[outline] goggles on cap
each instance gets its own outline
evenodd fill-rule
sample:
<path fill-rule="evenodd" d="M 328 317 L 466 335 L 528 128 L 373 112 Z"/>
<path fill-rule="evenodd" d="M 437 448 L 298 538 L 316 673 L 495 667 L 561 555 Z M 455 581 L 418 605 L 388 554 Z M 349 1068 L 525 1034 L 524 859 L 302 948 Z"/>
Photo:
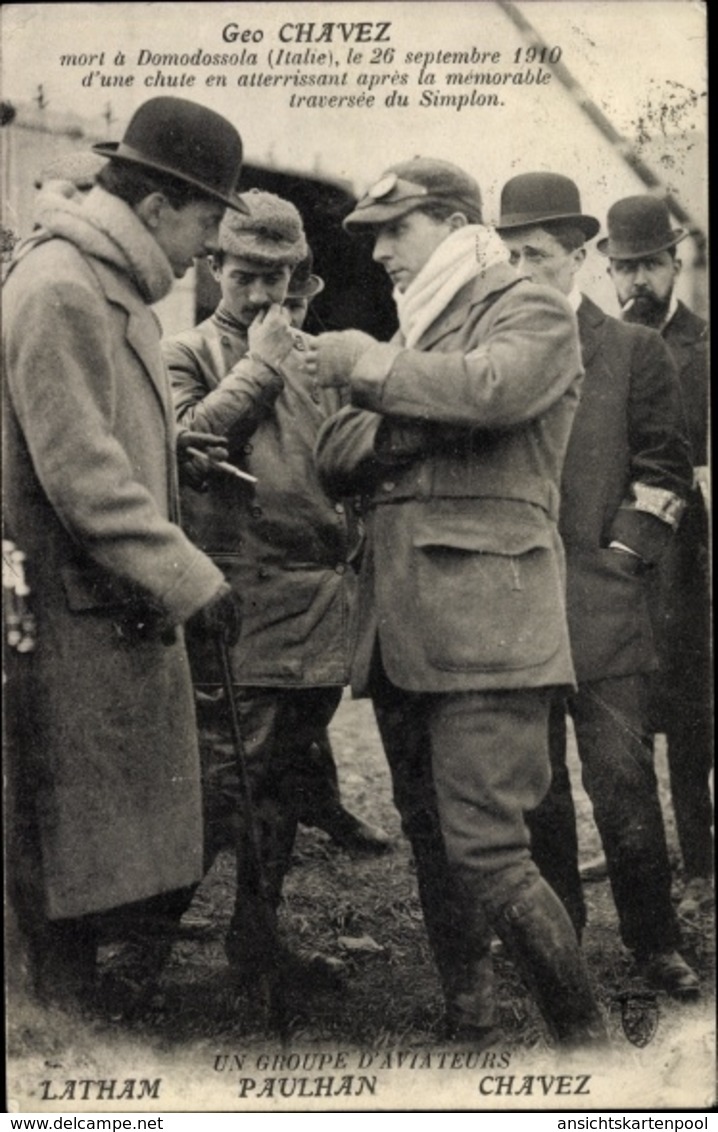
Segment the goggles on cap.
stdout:
<path fill-rule="evenodd" d="M 429 191 L 426 186 L 414 183 L 401 178 L 396 173 L 389 173 L 382 177 L 372 186 L 368 189 L 366 195 L 356 208 L 365 208 L 377 202 L 386 203 L 396 203 L 406 200 L 429 196 Z"/>

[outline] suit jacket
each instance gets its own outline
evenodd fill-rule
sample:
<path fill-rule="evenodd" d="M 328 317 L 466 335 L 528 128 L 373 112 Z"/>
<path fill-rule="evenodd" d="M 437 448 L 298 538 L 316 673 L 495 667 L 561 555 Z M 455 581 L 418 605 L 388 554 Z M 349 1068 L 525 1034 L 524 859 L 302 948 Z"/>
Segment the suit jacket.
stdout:
<path fill-rule="evenodd" d="M 708 418 L 708 340 L 707 323 L 679 301 L 675 313 L 661 333 L 671 353 L 677 369 L 680 389 L 695 466 L 707 464 Z"/>
<path fill-rule="evenodd" d="M 688 498 L 688 505 L 674 541 L 663 558 L 651 588 L 651 614 L 660 667 L 652 681 L 651 714 L 653 727 L 661 732 L 670 729 L 679 712 L 697 716 L 710 710 L 711 691 L 710 588 L 710 547 L 708 514 L 700 488 L 694 487 Z M 695 466 L 707 465 L 708 460 L 708 415 L 709 385 L 707 324 L 679 301 L 675 314 L 661 332 L 677 367 L 680 390 Z"/>
<path fill-rule="evenodd" d="M 536 687 L 573 682 L 564 600 L 563 553 L 557 530 L 560 470 L 578 397 L 581 371 L 574 315 L 561 295 L 518 279 L 512 268 L 499 265 L 462 288 L 413 349 L 404 349 L 400 339 L 368 348 L 351 374 L 353 407 L 342 410 L 321 430 L 316 451 L 324 481 L 334 493 L 365 489 L 369 494 L 366 547 L 360 579 L 359 643 L 351 680 L 356 694 L 366 694 L 373 651 L 378 643 L 388 676 L 399 688 L 427 692 Z"/>
<path fill-rule="evenodd" d="M 32 875 L 38 883 L 37 904 L 52 919 L 99 911 L 194 883 L 203 876 L 200 777 L 191 681 L 181 629 L 161 632 L 160 625 L 178 625 L 215 595 L 223 576 L 171 520 L 179 515 L 175 462 L 175 428 L 169 386 L 162 362 L 157 320 L 126 270 L 58 237 L 30 249 L 11 272 L 3 288 L 5 514 L 8 533 L 24 552 L 38 637 L 36 650 L 20 659 L 28 701 L 16 752 L 21 799 L 32 799 L 32 834 L 27 853 L 42 855 Z"/>
<path fill-rule="evenodd" d="M 566 548 L 568 611 L 573 656 L 579 682 L 652 669 L 656 662 L 649 612 L 647 574 L 670 544 L 690 487 L 692 472 L 675 370 L 668 352 L 657 332 L 611 319 L 584 295 L 577 314 L 585 376 L 563 470 L 559 528 Z M 633 549 L 640 558 L 608 546 L 614 539 Z"/>

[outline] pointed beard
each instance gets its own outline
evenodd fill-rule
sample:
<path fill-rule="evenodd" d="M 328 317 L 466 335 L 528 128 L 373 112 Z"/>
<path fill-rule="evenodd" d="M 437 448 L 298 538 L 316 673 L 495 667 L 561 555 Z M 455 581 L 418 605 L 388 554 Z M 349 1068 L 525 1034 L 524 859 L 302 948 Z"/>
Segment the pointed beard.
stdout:
<path fill-rule="evenodd" d="M 652 295 L 644 293 L 636 296 L 629 301 L 623 309 L 623 321 L 630 323 L 636 323 L 647 327 L 658 328 L 662 326 L 668 313 L 671 297 L 670 293 L 665 300 L 658 299 Z"/>

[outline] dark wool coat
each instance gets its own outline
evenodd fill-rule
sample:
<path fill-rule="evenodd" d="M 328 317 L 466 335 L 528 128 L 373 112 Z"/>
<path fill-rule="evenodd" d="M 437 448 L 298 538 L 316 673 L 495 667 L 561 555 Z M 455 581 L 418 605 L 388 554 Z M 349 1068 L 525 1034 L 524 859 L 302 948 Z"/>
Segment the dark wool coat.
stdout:
<path fill-rule="evenodd" d="M 657 730 L 664 731 L 677 712 L 705 711 L 711 695 L 711 626 L 709 517 L 701 491 L 696 485 L 691 492 L 677 535 L 660 564 L 658 576 L 652 580 L 651 611 L 659 658 L 659 670 L 653 678 L 651 703 L 652 721 Z M 694 466 L 705 466 L 708 462 L 708 429 L 709 381 L 707 324 L 679 301 L 676 312 L 661 334 L 675 362 L 692 451 Z"/>
<path fill-rule="evenodd" d="M 395 685 L 408 690 L 436 692 L 537 687 L 573 683 L 564 594 L 563 553 L 557 530 L 560 471 L 579 392 L 581 370 L 575 319 L 562 295 L 522 280 L 507 266 L 496 266 L 462 288 L 413 349 L 404 349 L 399 342 L 371 346 L 351 374 L 354 407 L 343 410 L 323 427 L 316 450 L 324 481 L 335 494 L 363 488 L 369 495 L 366 548 L 360 580 L 359 644 L 351 681 L 356 694 L 366 694 L 371 660 L 377 640 L 388 676 Z"/>
<path fill-rule="evenodd" d="M 559 528 L 566 548 L 568 611 L 573 656 L 579 682 L 649 670 L 656 665 L 648 602 L 650 572 L 675 536 L 669 517 L 679 514 L 690 487 L 692 472 L 675 370 L 665 345 L 655 331 L 616 321 L 584 296 L 577 314 L 585 376 L 563 470 Z M 615 539 L 638 553 L 640 559 L 608 546 Z"/>
<path fill-rule="evenodd" d="M 220 565 L 242 601 L 242 632 L 232 651 L 233 676 L 239 685 L 313 687 L 347 684 L 354 637 L 355 573 L 349 562 L 353 543 L 351 505 L 329 499 L 319 483 L 313 452 L 318 429 L 341 406 L 337 390 L 314 387 L 288 357 L 281 377 L 247 356 L 247 339 L 241 328 L 216 314 L 198 326 L 162 343 L 173 389 L 177 419 L 181 426 L 228 437 L 231 462 L 257 477 L 253 488 L 221 471 L 213 474 L 204 493 L 183 489 L 183 525 L 190 538 Z M 196 683 L 211 684 L 220 681 L 214 659 L 200 643 L 192 641 L 190 651 Z"/>
<path fill-rule="evenodd" d="M 57 237 L 32 248 L 16 265 L 4 287 L 5 431 L 5 499 L 7 532 L 25 553 L 38 639 L 36 651 L 22 658 L 26 714 L 13 747 L 21 764 L 14 768 L 22 809 L 33 811 L 39 833 L 38 872 L 32 876 L 39 903 L 51 920 L 96 912 L 196 882 L 203 876 L 200 777 L 190 674 L 180 624 L 216 594 L 223 576 L 172 521 L 179 516 L 174 460 L 175 430 L 169 387 L 162 363 L 157 320 L 125 267 L 120 249 L 101 234 L 99 258 Z"/>

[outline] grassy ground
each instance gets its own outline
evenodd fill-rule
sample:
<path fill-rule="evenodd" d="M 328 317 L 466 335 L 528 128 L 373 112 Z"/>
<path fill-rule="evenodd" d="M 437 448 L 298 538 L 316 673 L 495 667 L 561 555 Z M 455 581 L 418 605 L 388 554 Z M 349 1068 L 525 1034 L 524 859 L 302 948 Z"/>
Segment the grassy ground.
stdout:
<path fill-rule="evenodd" d="M 348 977 L 342 990 L 293 985 L 288 991 L 289 1049 L 407 1051 L 447 1049 L 441 1033 L 442 999 L 424 934 L 411 860 L 391 801 L 389 779 L 368 702 L 344 699 L 332 729 L 345 802 L 351 809 L 384 826 L 396 839 L 394 851 L 381 858 L 355 858 L 335 848 L 322 832 L 302 828 L 285 890 L 283 926 L 291 945 L 336 956 L 346 962 Z M 219 1050 L 259 1051 L 282 1048 L 267 1028 L 266 1014 L 254 996 L 238 992 L 228 981 L 222 939 L 233 906 L 233 859 L 224 853 L 198 891 L 192 911 L 210 918 L 214 926 L 208 938 L 176 941 L 159 990 L 149 1006 L 138 1018 L 89 1018 L 41 1008 L 21 998 L 10 1001 L 8 1018 L 9 1086 L 12 1107 L 36 1111 L 44 1094 L 58 1094 L 58 1085 L 42 1086 L 44 1080 L 127 1076 L 129 1066 L 148 1065 L 172 1078 L 172 1104 L 166 1107 L 244 1107 L 233 1092 L 215 1100 L 211 1061 Z M 708 1104 L 712 1089 L 714 935 L 712 915 L 685 925 L 685 953 L 702 975 L 705 991 L 699 1005 L 679 1005 L 657 996 L 658 1029 L 648 1052 L 630 1044 L 624 1035 L 621 1014 L 621 994 L 644 989 L 618 939 L 615 913 L 606 881 L 585 886 L 590 915 L 584 946 L 598 995 L 607 1013 L 618 1059 L 612 1072 L 646 1080 L 644 1105 L 662 1096 L 668 1071 L 675 1072 L 681 1092 L 686 1087 L 692 1104 Z M 509 961 L 500 955 L 496 960 L 502 1047 L 514 1063 L 528 1064 L 551 1054 L 538 1013 Z M 582 850 L 587 856 L 600 848 L 589 805 L 578 781 L 576 760 L 572 753 Z M 672 855 L 677 856 L 671 811 L 667 801 L 665 762 L 659 751 L 658 767 Z M 446 1073 L 437 1079 L 433 1100 L 441 1096 Z M 477 1107 L 493 1108 L 490 1098 L 483 1098 Z"/>

